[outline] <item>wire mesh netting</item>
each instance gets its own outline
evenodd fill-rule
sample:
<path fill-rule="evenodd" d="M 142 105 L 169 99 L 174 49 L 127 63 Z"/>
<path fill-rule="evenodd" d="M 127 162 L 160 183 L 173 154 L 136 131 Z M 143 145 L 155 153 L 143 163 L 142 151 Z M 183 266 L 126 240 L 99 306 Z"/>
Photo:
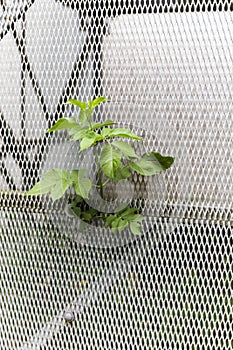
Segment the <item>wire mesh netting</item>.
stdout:
<path fill-rule="evenodd" d="M 233 115 L 232 89 L 233 81 L 233 9 L 231 1 L 171 1 L 137 0 L 113 1 L 35 0 L 2 0 L 0 4 L 0 197 L 1 204 L 0 219 L 1 276 L 0 283 L 0 349 L 7 349 L 195 349 L 232 349 L 232 251 L 233 149 L 232 145 Z M 82 159 L 68 141 L 67 134 L 45 134 L 45 130 L 60 117 L 78 116 L 77 110 L 65 103 L 70 97 L 86 101 L 100 95 L 106 96 L 111 100 L 96 112 L 96 120 L 114 119 L 121 125 L 126 125 L 144 137 L 142 152 L 153 149 L 175 157 L 175 163 L 167 172 L 148 180 L 138 177 L 129 189 L 119 189 L 120 195 L 132 197 L 141 204 L 145 219 L 142 236 L 134 237 L 126 233 L 115 235 L 100 227 L 92 227 L 82 234 L 77 222 L 66 210 L 67 197 L 54 203 L 47 197 L 25 197 L 24 193 L 39 179 L 42 173 L 53 167 L 74 169 L 78 162 L 93 167 L 88 156 Z"/>

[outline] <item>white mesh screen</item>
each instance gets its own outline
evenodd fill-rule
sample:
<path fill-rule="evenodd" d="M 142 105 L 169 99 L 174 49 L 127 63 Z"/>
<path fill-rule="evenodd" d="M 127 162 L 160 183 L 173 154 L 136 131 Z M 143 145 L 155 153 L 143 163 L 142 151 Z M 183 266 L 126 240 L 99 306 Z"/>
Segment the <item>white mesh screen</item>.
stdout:
<path fill-rule="evenodd" d="M 226 0 L 173 0 L 76 1 L 72 0 L 0 0 L 0 246 L 1 250 L 0 291 L 0 349 L 107 349 L 188 349 L 197 350 L 232 349 L 232 266 L 233 138 L 233 101 L 232 97 L 233 75 L 233 4 Z M 25 197 L 24 193 L 37 181 L 41 173 L 52 167 L 72 167 L 79 159 L 64 133 L 45 135 L 45 131 L 58 117 L 76 115 L 76 110 L 64 104 L 69 98 L 90 99 L 100 95 L 107 96 L 111 101 L 97 111 L 96 119 L 113 119 L 124 125 L 128 125 L 146 138 L 142 150 L 155 150 L 175 157 L 175 163 L 167 172 L 145 182 L 139 178 L 134 189 L 143 197 L 145 220 L 142 236 L 135 238 L 126 235 L 118 236 L 93 227 L 85 234 L 81 234 L 74 219 L 65 211 L 66 199 L 53 203 L 46 197 Z M 70 315 L 72 322 L 65 321 Z"/>

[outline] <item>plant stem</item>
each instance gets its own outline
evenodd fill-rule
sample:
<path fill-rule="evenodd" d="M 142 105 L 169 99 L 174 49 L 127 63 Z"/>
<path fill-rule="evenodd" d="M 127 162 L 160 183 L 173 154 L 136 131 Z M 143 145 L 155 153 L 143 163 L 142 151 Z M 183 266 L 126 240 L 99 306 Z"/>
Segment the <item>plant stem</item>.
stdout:
<path fill-rule="evenodd" d="M 107 218 L 106 214 L 105 216 L 104 213 L 100 213 L 102 214 L 94 217 L 92 218 L 95 219 L 99 219 L 97 218 L 106 219 Z"/>
<path fill-rule="evenodd" d="M 90 128 L 92 131 L 92 121 L 93 120 L 89 119 L 87 120 Z"/>
<path fill-rule="evenodd" d="M 98 187 L 100 190 L 100 194 L 103 199 L 104 199 L 103 187 L 102 178 L 101 169 L 100 171 L 99 162 L 98 153 L 97 144 L 94 144 L 94 147 L 95 161 L 97 171 L 98 179 L 98 185 L 99 183 Z"/>
<path fill-rule="evenodd" d="M 102 185 L 102 188 L 108 184 L 111 180 L 109 179 L 107 179 Z M 94 187 L 99 188 L 101 188 L 101 186 L 97 185 Z"/>

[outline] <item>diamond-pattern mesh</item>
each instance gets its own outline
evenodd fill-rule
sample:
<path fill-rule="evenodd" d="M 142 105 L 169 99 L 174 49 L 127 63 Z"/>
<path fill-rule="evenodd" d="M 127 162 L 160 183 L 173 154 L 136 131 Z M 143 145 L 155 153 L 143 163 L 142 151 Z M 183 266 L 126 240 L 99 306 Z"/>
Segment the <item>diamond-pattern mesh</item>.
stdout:
<path fill-rule="evenodd" d="M 170 1 L 138 0 L 86 1 L 62 0 L 1 0 L 0 5 L 0 237 L 1 258 L 0 283 L 0 349 L 7 349 L 107 349 L 154 349 L 158 350 L 177 349 L 207 350 L 232 349 L 232 284 L 233 264 L 232 260 L 233 222 L 232 213 L 233 191 L 233 101 L 232 96 L 233 74 L 233 4 L 227 0 Z M 98 110 L 95 116 L 97 120 L 112 119 L 130 127 L 145 138 L 140 151 L 155 149 L 163 154 L 175 156 L 175 163 L 169 171 L 150 180 L 134 179 L 133 187 L 119 189 L 120 195 L 131 196 L 141 205 L 146 218 L 141 236 L 133 237 L 127 232 L 117 236 L 99 227 L 90 227 L 87 232 L 81 233 L 77 222 L 66 210 L 66 198 L 54 203 L 47 197 L 25 197 L 24 193 L 37 181 L 41 173 L 53 167 L 67 167 L 71 169 L 79 162 L 91 165 L 88 153 L 82 160 L 68 141 L 65 133 L 50 135 L 43 132 L 59 117 L 77 115 L 77 110 L 64 104 L 70 97 L 87 100 L 100 95 L 106 96 L 112 101 Z"/>

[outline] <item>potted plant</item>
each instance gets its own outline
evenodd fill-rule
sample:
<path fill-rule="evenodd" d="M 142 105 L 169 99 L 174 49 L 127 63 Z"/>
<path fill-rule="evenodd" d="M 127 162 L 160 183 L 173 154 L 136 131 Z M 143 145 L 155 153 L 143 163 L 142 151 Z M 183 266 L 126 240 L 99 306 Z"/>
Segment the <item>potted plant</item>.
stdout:
<path fill-rule="evenodd" d="M 174 161 L 173 157 L 167 156 L 163 156 L 155 151 L 147 152 L 141 155 L 136 153 L 135 148 L 135 143 L 143 141 L 141 136 L 137 135 L 129 129 L 117 126 L 117 123 L 111 120 L 107 120 L 98 123 L 93 120 L 93 113 L 96 107 L 103 103 L 107 102 L 107 98 L 103 97 L 99 97 L 86 103 L 78 100 L 69 100 L 66 104 L 71 104 L 79 108 L 79 121 L 74 118 L 61 118 L 49 129 L 45 132 L 50 133 L 62 130 L 67 130 L 71 140 L 77 144 L 77 150 L 81 155 L 85 152 L 92 151 L 92 160 L 90 168 L 80 167 L 71 171 L 64 169 L 52 169 L 42 175 L 41 180 L 33 186 L 27 195 L 35 195 L 50 194 L 53 201 L 60 199 L 69 191 L 69 203 L 71 211 L 75 215 L 86 225 L 95 223 L 102 224 L 104 227 L 109 228 L 114 232 L 120 232 L 127 228 L 134 234 L 141 234 L 143 216 L 140 208 L 133 206 L 131 202 L 124 202 L 124 198 L 119 202 L 115 203 L 114 208 L 111 204 L 114 199 L 117 188 L 117 184 L 129 181 L 133 178 L 135 174 L 139 175 L 143 177 L 153 176 L 170 168 Z M 90 201 L 90 193 L 92 196 L 93 201 Z M 95 206 L 95 202 L 100 203 Z"/>

